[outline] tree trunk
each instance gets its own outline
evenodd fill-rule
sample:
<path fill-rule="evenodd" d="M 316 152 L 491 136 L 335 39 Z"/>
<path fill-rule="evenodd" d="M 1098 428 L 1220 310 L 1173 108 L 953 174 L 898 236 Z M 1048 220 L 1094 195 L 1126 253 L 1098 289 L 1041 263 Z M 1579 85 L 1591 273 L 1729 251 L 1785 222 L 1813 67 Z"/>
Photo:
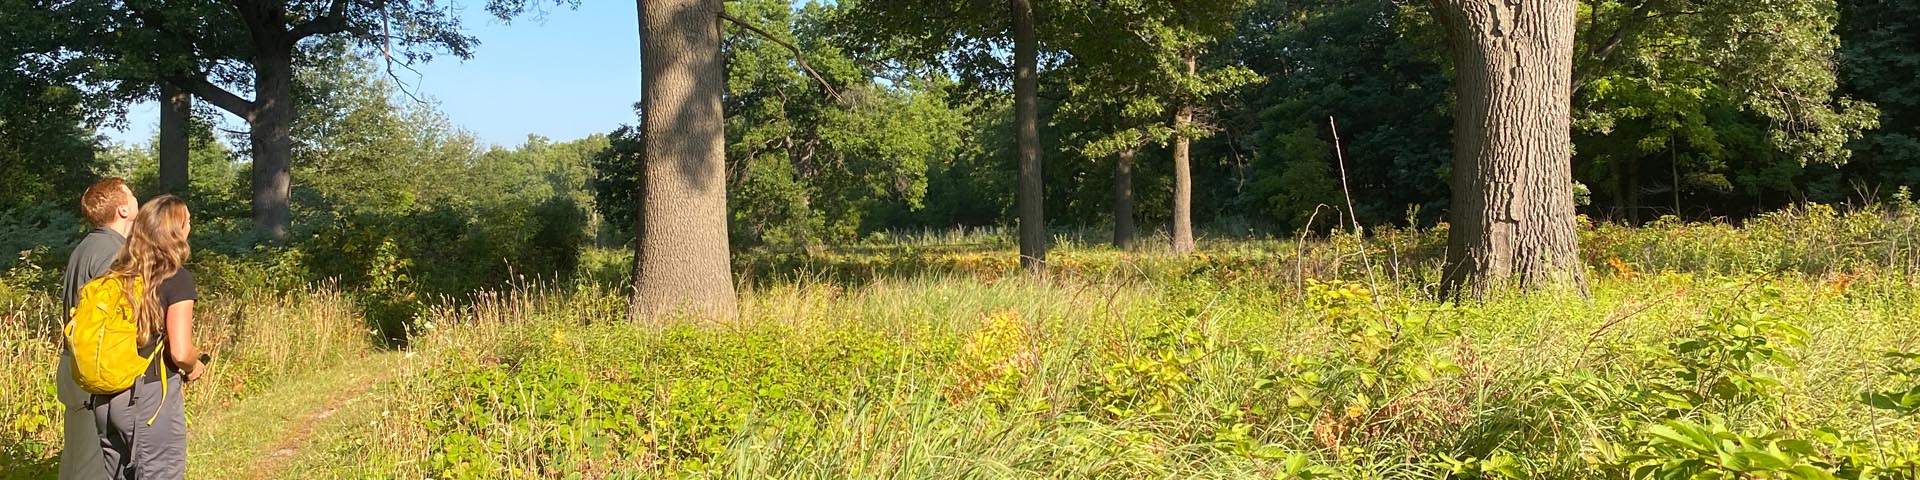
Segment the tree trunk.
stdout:
<path fill-rule="evenodd" d="M 255 98 L 249 120 L 251 145 L 253 150 L 252 181 L 252 215 L 256 228 L 268 234 L 274 242 L 286 241 L 290 227 L 290 188 L 291 126 L 294 115 L 292 84 L 293 77 L 292 56 L 294 46 L 291 41 L 256 41 L 255 72 Z"/>
<path fill-rule="evenodd" d="M 722 97 L 725 82 L 719 19 L 723 7 L 720 0 L 638 0 L 642 59 L 643 158 L 640 217 L 636 222 L 635 284 L 629 307 L 630 317 L 636 320 L 657 320 L 683 314 L 709 318 L 732 318 L 737 308 L 730 266 L 725 179 Z"/>
<path fill-rule="evenodd" d="M 1456 71 L 1457 98 L 1452 179 L 1453 190 L 1447 266 L 1443 286 L 1450 297 L 1469 291 L 1478 298 L 1495 285 L 1514 283 L 1523 288 L 1566 282 L 1583 284 L 1583 270 L 1577 258 L 1569 128 L 1571 62 L 1576 18 L 1574 0 L 1500 1 L 1434 0 L 1436 15 L 1447 30 Z"/>
<path fill-rule="evenodd" d="M 1019 215 L 1019 245 L 1022 266 L 1030 273 L 1044 273 L 1048 239 L 1045 228 L 1043 204 L 1042 162 L 1038 128 L 1037 69 L 1037 37 L 1030 0 L 1008 0 L 1014 44 L 1013 52 L 1014 60 L 1015 125 L 1019 166 L 1017 200 Z"/>
<path fill-rule="evenodd" d="M 185 194 L 189 183 L 189 162 L 187 125 L 191 110 L 191 95 L 171 83 L 162 82 L 160 89 L 160 114 L 158 146 L 158 176 L 160 193 L 173 194 Z"/>
<path fill-rule="evenodd" d="M 1173 198 L 1172 253 L 1177 254 L 1189 254 L 1195 250 L 1191 216 L 1192 208 L 1192 179 L 1190 163 L 1191 136 L 1188 131 L 1193 120 L 1195 108 L 1191 99 L 1185 99 L 1179 106 L 1173 122 L 1174 133 L 1172 150 L 1174 179 Z M 1191 80 L 1197 75 L 1197 53 L 1190 49 L 1184 55 L 1187 77 Z"/>
<path fill-rule="evenodd" d="M 1135 160 L 1136 151 L 1130 148 L 1122 151 L 1117 155 L 1113 181 L 1113 200 L 1114 245 L 1123 250 L 1130 250 L 1134 249 L 1137 232 L 1134 216 L 1134 206 L 1132 166 Z"/>

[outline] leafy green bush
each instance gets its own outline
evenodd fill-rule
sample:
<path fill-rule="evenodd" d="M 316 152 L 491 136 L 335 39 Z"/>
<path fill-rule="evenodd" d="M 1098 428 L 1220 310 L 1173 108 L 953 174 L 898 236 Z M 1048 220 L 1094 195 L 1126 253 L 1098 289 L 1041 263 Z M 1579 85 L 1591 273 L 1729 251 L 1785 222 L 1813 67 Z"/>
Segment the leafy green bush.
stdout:
<path fill-rule="evenodd" d="M 37 204 L 29 206 L 0 211 L 0 271 L 5 271 L 28 257 L 25 253 L 29 251 L 39 251 L 30 256 L 42 269 L 56 269 L 63 268 L 67 254 L 89 228 L 72 208 L 62 208 L 49 204 Z"/>

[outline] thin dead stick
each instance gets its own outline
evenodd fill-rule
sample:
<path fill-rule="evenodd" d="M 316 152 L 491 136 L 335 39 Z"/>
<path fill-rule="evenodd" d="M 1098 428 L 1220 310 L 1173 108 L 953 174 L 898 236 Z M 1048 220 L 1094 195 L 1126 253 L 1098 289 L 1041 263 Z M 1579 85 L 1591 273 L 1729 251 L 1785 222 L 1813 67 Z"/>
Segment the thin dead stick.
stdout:
<path fill-rule="evenodd" d="M 1347 211 L 1364 269 L 1368 278 L 1369 287 L 1373 290 L 1376 307 L 1380 305 L 1379 295 L 1382 291 L 1379 287 L 1368 256 L 1365 251 L 1366 247 L 1363 236 L 1363 232 L 1357 217 L 1348 183 L 1348 178 L 1345 167 L 1344 154 L 1334 117 L 1329 116 L 1329 124 L 1333 140 L 1343 193 L 1347 206 Z"/>
<path fill-rule="evenodd" d="M 1306 249 L 1305 241 L 1310 232 L 1320 210 L 1327 207 L 1325 204 L 1319 204 L 1311 214 L 1303 228 L 1296 246 L 1296 273 L 1297 293 L 1304 294 L 1304 257 Z"/>
<path fill-rule="evenodd" d="M 1640 304 L 1629 310 L 1615 313 L 1599 327 L 1590 334 L 1577 358 L 1584 360 L 1593 343 L 1604 333 L 1616 325 L 1649 309 L 1655 305 L 1661 304 L 1684 293 L 1687 290 L 1683 287 L 1661 298 Z"/>
<path fill-rule="evenodd" d="M 1360 230 L 1360 225 L 1358 221 L 1348 183 L 1347 174 L 1344 163 L 1344 153 L 1334 116 L 1329 116 L 1329 123 L 1330 129 L 1333 139 L 1333 145 L 1336 152 L 1336 158 L 1341 180 L 1341 184 L 1347 207 L 1347 211 L 1352 228 L 1358 234 Z"/>
<path fill-rule="evenodd" d="M 753 32 L 765 39 L 787 48 L 794 54 L 794 58 L 797 64 L 817 80 L 828 95 L 838 102 L 844 103 L 844 100 L 826 79 L 808 65 L 801 50 L 794 45 L 781 39 L 762 29 L 729 14 L 724 11 L 716 13 L 721 18 L 743 28 Z"/>
<path fill-rule="evenodd" d="M 1682 287 L 1667 295 L 1658 299 L 1641 304 L 1630 310 L 1614 314 L 1596 330 L 1590 333 L 1589 337 L 1582 349 L 1579 358 L 1584 362 L 1588 351 L 1594 342 L 1605 332 L 1625 320 L 1641 313 L 1655 305 L 1664 303 L 1685 293 L 1687 289 Z M 1742 282 L 1740 288 L 1727 298 L 1731 300 L 1743 297 L 1749 289 L 1763 281 L 1770 279 L 1784 272 L 1787 268 L 1781 267 Z M 1711 298 L 1713 291 L 1706 294 Z"/>

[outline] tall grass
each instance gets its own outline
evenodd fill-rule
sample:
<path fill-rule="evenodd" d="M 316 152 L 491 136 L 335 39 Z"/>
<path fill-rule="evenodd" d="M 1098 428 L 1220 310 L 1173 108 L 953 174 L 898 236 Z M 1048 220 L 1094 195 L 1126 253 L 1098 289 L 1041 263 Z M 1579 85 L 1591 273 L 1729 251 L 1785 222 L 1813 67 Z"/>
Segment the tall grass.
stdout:
<path fill-rule="evenodd" d="M 1883 353 L 1914 350 L 1920 327 L 1903 319 L 1920 301 L 1903 266 L 1915 256 L 1902 236 L 1914 217 L 1905 210 L 1843 213 L 1815 209 L 1767 217 L 1744 226 L 1664 223 L 1640 230 L 1605 225 L 1583 229 L 1592 289 L 1495 295 L 1484 302 L 1458 306 L 1432 298 L 1444 231 L 1374 231 L 1372 236 L 1220 243 L 1191 258 L 1092 247 L 1056 250 L 1049 279 L 1023 278 L 1005 245 L 965 246 L 966 236 L 920 238 L 917 242 L 807 251 L 760 251 L 741 254 L 743 314 L 731 321 L 637 325 L 624 322 L 619 291 L 593 285 L 521 288 L 430 311 L 415 344 L 413 371 L 387 398 L 400 421 L 369 435 L 375 476 L 455 478 L 687 476 L 849 478 L 1265 477 L 1454 478 L 1521 476 L 1556 478 L 1623 477 L 1663 447 L 1646 433 L 1666 422 L 1724 429 L 1740 440 L 1835 438 L 1815 455 L 1792 459 L 1838 474 L 1868 463 L 1911 466 L 1920 427 L 1912 416 L 1866 406 L 1861 394 L 1902 385 L 1884 366 Z M 1766 378 L 1724 398 L 1704 385 L 1695 405 L 1660 402 L 1687 378 Z M 1689 349 L 1714 342 L 1781 349 L 1779 358 L 1749 364 L 1702 360 Z M 1708 462 L 1676 453 L 1673 462 Z"/>
<path fill-rule="evenodd" d="M 195 310 L 195 339 L 199 347 L 214 357 L 207 375 L 186 390 L 189 419 L 223 407 L 284 380 L 325 369 L 329 364 L 372 352 L 375 344 L 354 302 L 332 287 L 318 286 L 283 293 L 259 290 L 231 291 L 203 291 Z M 59 300 L 45 291 L 9 287 L 0 281 L 0 354 L 4 354 L 9 366 L 0 369 L 0 414 L 0 463 L 6 464 L 4 478 L 44 478 L 52 474 L 61 440 L 61 407 L 54 393 L 54 375 L 59 353 L 57 336 L 52 330 Z"/>
<path fill-rule="evenodd" d="M 1722 278 L 1666 275 L 1636 279 L 1598 278 L 1592 299 L 1565 292 L 1509 296 L 1466 309 L 1419 300 L 1384 300 L 1401 324 L 1424 331 L 1394 334 L 1408 364 L 1457 366 L 1423 379 L 1403 373 L 1398 387 L 1324 386 L 1303 380 L 1316 363 L 1359 362 L 1348 331 L 1306 297 L 1258 282 L 1208 281 L 1128 284 L 1010 279 L 989 284 L 960 278 L 886 280 L 851 288 L 818 282 L 767 287 L 748 292 L 737 322 L 643 326 L 620 321 L 619 294 L 600 290 L 522 290 L 483 298 L 466 308 L 436 310 L 433 331 L 417 339 L 413 377 L 391 399 L 401 417 L 417 420 L 379 433 L 392 476 L 450 478 L 683 475 L 741 477 L 1268 477 L 1298 462 L 1360 477 L 1447 477 L 1441 457 L 1517 456 L 1535 476 L 1597 476 L 1607 446 L 1637 436 L 1635 413 L 1606 413 L 1574 385 L 1629 385 L 1660 374 L 1642 351 L 1691 334 L 1693 325 L 1732 309 L 1780 310 L 1811 333 L 1806 345 L 1790 350 L 1798 365 L 1760 368 L 1779 380 L 1779 405 L 1727 410 L 1736 426 L 1807 434 L 1816 426 L 1889 443 L 1920 436 L 1914 420 L 1875 413 L 1856 399 L 1877 380 L 1880 353 L 1912 347 L 1920 328 L 1899 318 L 1919 301 L 1903 283 L 1868 282 L 1839 287 L 1822 278 Z M 1763 308 L 1749 298 L 1756 289 L 1780 289 L 1782 299 Z M 1385 394 L 1362 407 L 1350 400 L 1359 391 Z M 1325 405 L 1293 405 L 1299 386 L 1308 400 Z"/>
<path fill-rule="evenodd" d="M 1023 277 L 1004 232 L 921 233 L 846 247 L 736 253 L 743 306 L 736 320 L 626 323 L 623 273 L 631 260 L 617 252 L 587 251 L 581 278 L 443 298 L 419 307 L 400 380 L 376 387 L 382 417 L 322 448 L 330 458 L 353 460 L 320 475 L 387 478 L 742 477 L 872 478 L 1245 477 L 1300 478 L 1624 478 L 1640 469 L 1727 470 L 1721 459 L 1782 452 L 1786 462 L 1852 478 L 1920 477 L 1920 424 L 1914 412 L 1870 406 L 1862 397 L 1920 384 L 1893 371 L 1886 352 L 1913 352 L 1920 343 L 1914 230 L 1920 211 L 1900 207 L 1842 213 L 1817 207 L 1768 215 L 1741 225 L 1663 221 L 1642 229 L 1603 224 L 1580 229 L 1591 289 L 1496 294 L 1473 304 L 1452 304 L 1434 298 L 1446 230 L 1384 230 L 1289 239 L 1213 240 L 1193 257 L 1113 250 L 1083 232 L 1052 255 L 1047 278 Z M 205 408 L 369 347 L 352 295 L 315 288 L 225 294 L 202 303 L 209 343 L 233 369 L 208 384 L 234 391 L 195 404 Z M 51 362 L 44 338 L 2 337 L 4 351 L 49 367 L 5 372 L 45 386 Z M 1699 428 L 1728 441 L 1697 451 L 1663 442 L 1656 432 Z M 0 292 L 5 312 L 44 310 L 45 298 Z M 0 413 L 33 412 L 44 394 L 0 399 Z M 45 428 L 6 436 L 7 445 L 48 446 Z"/>

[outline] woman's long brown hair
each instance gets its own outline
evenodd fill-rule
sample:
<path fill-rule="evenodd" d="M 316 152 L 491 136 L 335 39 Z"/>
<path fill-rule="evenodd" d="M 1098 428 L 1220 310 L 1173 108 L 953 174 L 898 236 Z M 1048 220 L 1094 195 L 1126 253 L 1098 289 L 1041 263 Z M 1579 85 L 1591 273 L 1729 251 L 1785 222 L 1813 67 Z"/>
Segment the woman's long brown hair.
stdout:
<path fill-rule="evenodd" d="M 118 278 L 123 284 L 132 305 L 140 346 L 146 348 L 158 332 L 164 331 L 165 305 L 160 305 L 157 293 L 158 285 L 175 275 L 182 267 L 190 256 L 188 237 L 189 212 L 183 200 L 171 195 L 163 195 L 150 200 L 141 207 L 131 226 L 125 247 L 121 249 L 109 270 L 109 274 Z M 136 282 L 141 286 L 135 290 Z"/>

